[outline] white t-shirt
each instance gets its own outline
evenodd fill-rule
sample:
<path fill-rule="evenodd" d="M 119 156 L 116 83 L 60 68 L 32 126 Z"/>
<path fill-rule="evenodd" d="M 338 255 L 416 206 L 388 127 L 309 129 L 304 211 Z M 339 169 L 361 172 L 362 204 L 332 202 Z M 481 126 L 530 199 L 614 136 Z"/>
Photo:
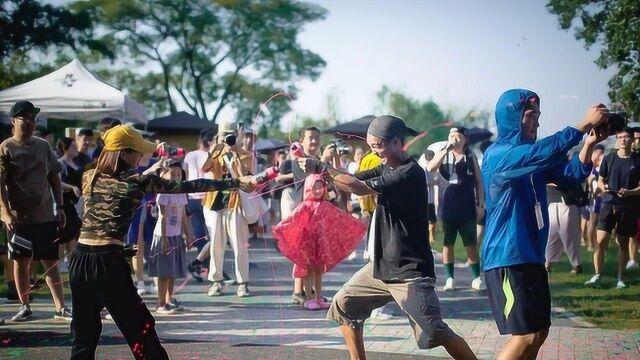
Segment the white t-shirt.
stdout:
<path fill-rule="evenodd" d="M 208 152 L 201 150 L 195 150 L 186 154 L 183 164 L 183 169 L 188 172 L 187 180 L 191 180 L 207 178 L 203 172 L 202 168 L 208 158 Z M 205 193 L 194 193 L 189 195 L 189 199 L 200 199 L 198 200 L 204 199 Z"/>
<path fill-rule="evenodd" d="M 154 235 L 162 236 L 162 222 L 165 217 L 167 219 L 166 232 L 167 230 L 166 236 L 181 236 L 182 232 L 182 217 L 185 211 L 185 206 L 189 203 L 185 194 L 158 194 L 156 198 L 156 202 L 160 209 L 158 219 L 154 231 Z M 164 206 L 164 213 L 162 210 L 161 205 Z"/>

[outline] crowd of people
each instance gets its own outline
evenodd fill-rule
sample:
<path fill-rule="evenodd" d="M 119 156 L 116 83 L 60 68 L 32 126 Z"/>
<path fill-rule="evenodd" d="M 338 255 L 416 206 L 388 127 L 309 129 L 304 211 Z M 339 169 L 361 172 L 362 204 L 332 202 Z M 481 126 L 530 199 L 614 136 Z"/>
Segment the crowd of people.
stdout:
<path fill-rule="evenodd" d="M 441 250 L 445 275 L 443 291 L 455 291 L 455 241 L 461 237 L 473 281 L 467 286 L 476 291 L 487 290 L 499 333 L 512 335 L 500 358 L 535 358 L 550 328 L 550 299 L 548 276 L 565 251 L 575 274 L 590 270 L 583 267 L 581 245 L 593 251 L 595 274 L 585 285 L 599 287 L 609 238 L 614 232 L 620 249 L 616 288 L 625 288 L 624 270 L 638 266 L 636 259 L 640 231 L 640 129 L 607 127 L 608 111 L 603 105 L 590 108 L 581 122 L 537 142 L 540 111 L 539 95 L 517 88 L 503 93 L 496 107 L 497 139 L 473 146 L 464 127 L 452 127 L 444 147 L 425 150 L 419 161 L 406 153 L 405 138 L 419 134 L 398 117 L 386 115 L 375 118 L 367 131 L 366 145 L 321 144 L 321 130 L 313 126 L 300 129 L 296 143 L 261 154 L 255 151 L 256 132 L 233 121 L 220 121 L 217 133 L 205 129 L 199 134 L 197 149 L 188 152 L 155 140 L 114 118 L 104 118 L 97 129 L 78 129 L 73 137 L 54 138 L 49 134 L 36 134 L 38 108 L 28 101 L 19 101 L 11 108 L 12 135 L 0 144 L 0 203 L 3 226 L 0 250 L 9 299 L 21 303 L 12 321 L 31 320 L 30 293 L 39 286 L 37 264 L 41 262 L 55 307 L 54 318 L 72 320 L 72 359 L 93 358 L 101 330 L 101 318 L 111 317 L 121 330 L 136 358 L 169 358 L 158 339 L 154 319 L 141 295 L 157 293 L 156 314 L 168 315 L 187 310 L 176 297 L 176 279 L 191 277 L 197 281 L 210 280 L 209 296 L 222 296 L 231 277 L 223 269 L 227 245 L 233 250 L 235 295 L 241 297 L 250 296 L 249 238 L 272 232 L 278 250 L 293 263 L 291 302 L 310 310 L 328 309 L 327 317 L 339 323 L 352 359 L 364 358 L 363 322 L 375 311 L 394 300 L 410 318 L 420 348 L 444 346 L 454 359 L 475 359 L 467 343 L 444 323 L 435 289 L 435 261 L 431 247 Z M 331 300 L 322 294 L 322 276 L 344 260 L 355 260 L 361 247 L 368 264 L 356 273 Z M 66 306 L 59 267 L 68 268 L 73 307 Z M 615 149 L 611 151 L 598 144 L 611 135 L 615 136 Z M 195 260 L 188 261 L 187 250 L 196 248 Z"/>

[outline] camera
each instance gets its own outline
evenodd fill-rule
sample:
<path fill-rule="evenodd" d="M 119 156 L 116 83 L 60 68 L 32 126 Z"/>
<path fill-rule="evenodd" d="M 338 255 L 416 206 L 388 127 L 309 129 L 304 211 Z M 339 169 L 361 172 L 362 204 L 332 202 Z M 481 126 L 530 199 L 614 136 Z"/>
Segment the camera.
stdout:
<path fill-rule="evenodd" d="M 614 135 L 618 132 L 623 130 L 627 125 L 627 117 L 626 113 L 622 112 L 613 112 L 608 114 L 608 119 L 609 135 Z"/>
<path fill-rule="evenodd" d="M 232 133 L 225 133 L 227 134 L 223 134 L 223 138 L 224 142 L 225 143 L 230 146 L 234 146 L 236 144 L 237 138 L 236 134 Z"/>
<path fill-rule="evenodd" d="M 185 154 L 185 149 L 183 148 L 171 146 L 165 144 L 157 152 L 158 157 L 173 157 L 171 158 L 179 157 L 183 157 Z"/>
<path fill-rule="evenodd" d="M 340 155 L 350 154 L 351 153 L 351 149 L 349 145 L 347 145 L 344 141 L 340 139 L 336 139 L 328 146 L 331 146 L 335 147 L 337 153 Z"/>

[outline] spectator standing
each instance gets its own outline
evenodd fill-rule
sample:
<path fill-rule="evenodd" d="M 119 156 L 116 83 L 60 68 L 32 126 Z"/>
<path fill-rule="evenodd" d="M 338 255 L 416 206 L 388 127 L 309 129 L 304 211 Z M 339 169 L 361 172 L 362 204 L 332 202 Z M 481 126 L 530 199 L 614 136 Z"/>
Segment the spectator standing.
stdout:
<path fill-rule="evenodd" d="M 235 271 L 238 286 L 236 293 L 238 297 L 250 296 L 248 285 L 249 277 L 249 261 L 248 257 L 249 239 L 249 231 L 247 222 L 242 214 L 240 195 L 237 190 L 225 190 L 206 193 L 204 201 L 204 217 L 211 240 L 210 249 L 210 263 L 209 280 L 213 282 L 208 292 L 209 297 L 222 295 L 223 287 L 223 270 L 225 246 L 228 238 L 234 253 Z M 253 157 L 251 153 L 242 149 L 236 144 L 238 133 L 237 123 L 229 121 L 221 121 L 216 145 L 211 147 L 208 159 L 202 167 L 203 173 L 212 172 L 214 180 L 226 180 L 250 174 L 253 166 Z"/>
<path fill-rule="evenodd" d="M 471 285 L 472 289 L 477 290 L 485 289 L 480 274 L 480 262 L 477 245 L 476 221 L 484 212 L 484 192 L 478 163 L 474 155 L 468 150 L 466 140 L 464 128 L 452 128 L 445 148 L 437 153 L 427 165 L 427 171 L 433 171 L 438 169 L 440 176 L 449 183 L 444 190 L 441 211 L 443 233 L 443 262 L 447 278 L 443 290 L 448 291 L 455 289 L 454 270 L 455 255 L 454 250 L 456 238 L 459 233 L 465 247 L 473 278 Z"/>
<path fill-rule="evenodd" d="M 59 271 L 56 263 L 58 259 L 58 242 L 60 231 L 66 225 L 60 178 L 60 166 L 50 145 L 44 140 L 33 136 L 37 114 L 41 110 L 28 101 L 18 101 L 11 107 L 10 116 L 14 131 L 13 136 L 0 144 L 0 200 L 2 204 L 2 220 L 16 242 L 10 241 L 10 257 L 15 260 L 14 277 L 22 306 L 12 320 L 17 321 L 26 321 L 32 317 L 29 298 L 29 275 L 31 262 L 41 261 L 46 270 L 46 282 L 51 292 L 55 307 L 54 318 L 69 320 L 71 316 L 70 310 L 65 306 L 63 289 Z"/>
<path fill-rule="evenodd" d="M 604 157 L 600 167 L 600 173 L 599 186 L 603 193 L 603 203 L 601 208 L 597 230 L 597 246 L 594 255 L 594 261 L 595 275 L 584 285 L 595 287 L 599 287 L 601 283 L 601 274 L 605 253 L 611 233 L 615 228 L 617 236 L 617 243 L 619 247 L 619 261 L 616 287 L 620 289 L 629 287 L 623 280 L 624 272 L 629 259 L 629 240 L 635 236 L 638 216 L 638 201 L 640 193 L 640 155 L 631 151 L 633 132 L 629 127 L 615 133 L 618 150 Z"/>
<path fill-rule="evenodd" d="M 77 147 L 78 153 L 73 160 L 80 168 L 83 172 L 87 167 L 93 161 L 91 147 L 93 143 L 94 139 L 94 134 L 92 130 L 83 128 L 78 130 L 75 139 Z"/>

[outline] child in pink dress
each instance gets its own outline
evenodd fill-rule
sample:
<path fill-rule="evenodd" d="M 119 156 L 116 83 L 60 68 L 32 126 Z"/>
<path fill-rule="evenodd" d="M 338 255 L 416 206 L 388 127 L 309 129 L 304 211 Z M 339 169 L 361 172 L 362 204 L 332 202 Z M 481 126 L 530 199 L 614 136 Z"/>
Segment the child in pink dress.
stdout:
<path fill-rule="evenodd" d="M 324 178 L 320 175 L 314 174 L 307 177 L 305 181 L 303 202 L 297 206 L 289 216 L 273 228 L 273 234 L 283 255 L 295 263 L 293 276 L 304 278 L 307 300 L 304 307 L 311 310 L 326 309 L 330 306 L 321 295 L 322 274 L 332 269 L 355 249 L 366 231 L 366 226 L 361 222 L 326 200 L 327 188 Z M 314 297 L 311 288 L 315 289 Z"/>

